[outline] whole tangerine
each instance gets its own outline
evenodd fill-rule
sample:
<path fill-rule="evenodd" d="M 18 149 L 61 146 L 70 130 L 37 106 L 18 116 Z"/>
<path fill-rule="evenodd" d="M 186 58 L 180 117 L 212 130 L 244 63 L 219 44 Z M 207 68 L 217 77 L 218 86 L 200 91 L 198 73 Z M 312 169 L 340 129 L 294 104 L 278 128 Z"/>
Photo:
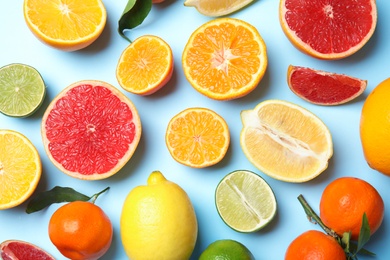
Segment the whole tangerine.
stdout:
<path fill-rule="evenodd" d="M 49 228 L 48 228 L 50 240 L 65 257 L 75 260 L 91 260 L 98 259 L 107 252 L 111 244 L 113 233 L 113 227 L 111 221 L 101 208 L 90 202 L 79 201 L 75 201 L 64 205 L 56 210 L 53 214 L 49 222 Z"/>
<path fill-rule="evenodd" d="M 343 249 L 334 238 L 322 232 L 315 230 L 310 230 L 303 233 L 294 239 L 288 247 L 285 254 L 285 260 L 301 260 L 305 259 L 326 260 L 332 259 L 333 260 L 346 260 L 346 255 Z"/>
<path fill-rule="evenodd" d="M 358 239 L 362 223 L 363 214 L 366 214 L 370 228 L 371 235 L 377 231 L 383 220 L 384 216 L 384 202 L 378 191 L 370 184 L 364 180 L 353 177 L 343 177 L 332 181 L 324 190 L 320 202 L 320 217 L 324 224 L 335 231 L 339 235 L 342 237 L 343 233 L 351 231 L 351 239 L 356 240 Z"/>

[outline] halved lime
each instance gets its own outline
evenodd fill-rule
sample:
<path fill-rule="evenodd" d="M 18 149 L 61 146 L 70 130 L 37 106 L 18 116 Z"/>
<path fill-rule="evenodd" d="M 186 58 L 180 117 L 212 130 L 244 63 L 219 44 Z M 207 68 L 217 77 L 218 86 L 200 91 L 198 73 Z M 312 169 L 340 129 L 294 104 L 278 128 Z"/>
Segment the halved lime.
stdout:
<path fill-rule="evenodd" d="M 41 105 L 44 99 L 46 91 L 44 82 L 38 71 L 32 67 L 24 64 L 14 63 L 15 64 L 10 64 L 0 68 L 0 112 L 6 115 L 14 117 L 26 117 L 34 113 Z"/>
<path fill-rule="evenodd" d="M 241 232 L 254 232 L 264 227 L 272 220 L 276 213 L 277 209 L 277 204 L 275 196 L 272 189 L 266 181 L 258 175 L 250 171 L 244 170 L 239 170 L 230 173 L 223 178 L 217 186 L 215 194 L 216 206 L 219 214 L 225 223 L 234 230 Z"/>

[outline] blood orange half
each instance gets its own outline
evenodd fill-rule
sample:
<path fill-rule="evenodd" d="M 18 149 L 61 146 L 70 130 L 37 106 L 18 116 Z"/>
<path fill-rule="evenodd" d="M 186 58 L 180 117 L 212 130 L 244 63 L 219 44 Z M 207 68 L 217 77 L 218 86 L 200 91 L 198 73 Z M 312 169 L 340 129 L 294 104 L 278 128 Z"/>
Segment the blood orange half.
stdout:
<path fill-rule="evenodd" d="M 311 103 L 319 105 L 338 105 L 343 104 L 354 99 L 363 93 L 367 86 L 367 81 L 349 76 L 348 75 L 322 71 L 309 68 L 289 65 L 287 73 L 287 79 L 288 85 L 292 92 L 303 99 Z"/>
<path fill-rule="evenodd" d="M 141 135 L 141 122 L 137 110 L 131 101 L 117 89 L 108 83 L 97 81 L 81 81 L 70 85 L 61 92 L 49 105 L 43 117 L 41 129 L 44 147 L 50 159 L 60 170 L 69 175 L 76 178 L 90 180 L 104 179 L 118 172 L 131 158 L 139 142 Z"/>
<path fill-rule="evenodd" d="M 55 258 L 46 252 L 42 249 L 38 247 L 33 244 L 23 241 L 17 240 L 6 240 L 0 244 L 0 259 L 8 260 L 21 259 L 19 260 L 28 259 L 53 260 L 55 260 Z"/>
<path fill-rule="evenodd" d="M 281 0 L 279 8 L 279 16 L 282 29 L 288 38 L 298 49 L 307 54 L 320 59 L 329 59 L 331 60 L 344 58 L 351 55 L 363 47 L 368 41 L 374 33 L 377 22 L 377 9 L 375 0 L 332 0 L 324 1 L 302 0 Z"/>

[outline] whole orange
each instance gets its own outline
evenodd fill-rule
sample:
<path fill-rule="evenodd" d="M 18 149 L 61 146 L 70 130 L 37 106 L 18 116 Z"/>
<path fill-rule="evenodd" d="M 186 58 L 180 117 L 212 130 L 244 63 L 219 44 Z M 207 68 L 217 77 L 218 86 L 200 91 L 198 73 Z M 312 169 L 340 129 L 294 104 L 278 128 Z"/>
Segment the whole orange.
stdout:
<path fill-rule="evenodd" d="M 293 240 L 286 250 L 285 256 L 285 260 L 306 260 L 310 259 L 315 260 L 346 260 L 346 255 L 343 249 L 334 238 L 322 232 L 315 230 L 310 230 L 303 233 Z"/>
<path fill-rule="evenodd" d="M 49 236 L 51 241 L 64 256 L 73 260 L 87 260 L 98 259 L 107 252 L 111 244 L 113 233 L 113 229 L 111 221 L 101 208 L 90 202 L 76 201 L 64 205 L 54 212 L 49 222 Z"/>
<path fill-rule="evenodd" d="M 378 229 L 382 222 L 384 215 L 384 203 L 382 198 L 376 189 L 369 183 L 361 179 L 353 177 L 342 177 L 331 182 L 324 190 L 320 202 L 320 217 L 324 224 L 335 231 L 338 235 L 342 236 L 344 232 L 351 232 L 353 240 L 357 240 L 360 232 L 362 222 L 363 214 L 366 213 L 370 228 L 371 235 Z"/>
<path fill-rule="evenodd" d="M 361 112 L 360 127 L 360 136 L 365 159 L 370 167 L 378 171 L 387 175 L 390 175 L 390 99 L 390 77 L 379 84 L 368 96 L 365 101 Z"/>

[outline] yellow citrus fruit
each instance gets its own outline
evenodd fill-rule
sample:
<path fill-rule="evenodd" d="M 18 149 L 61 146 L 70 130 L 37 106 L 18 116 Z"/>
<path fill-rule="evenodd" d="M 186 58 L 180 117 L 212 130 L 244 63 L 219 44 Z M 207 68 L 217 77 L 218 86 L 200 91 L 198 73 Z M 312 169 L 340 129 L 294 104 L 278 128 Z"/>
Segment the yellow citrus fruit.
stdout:
<path fill-rule="evenodd" d="M 215 17 L 227 15 L 239 10 L 243 8 L 253 2 L 253 0 L 186 0 L 183 5 L 190 7 L 194 7 L 202 14 L 209 16 Z"/>
<path fill-rule="evenodd" d="M 42 171 L 40 157 L 35 147 L 28 138 L 18 132 L 11 130 L 0 130 L 0 210 L 14 207 L 19 205 L 29 198 L 35 190 L 40 179 Z"/>
<path fill-rule="evenodd" d="M 242 111 L 241 116 L 243 126 L 240 138 L 240 143 L 243 151 L 249 160 L 259 169 L 269 176 L 282 181 L 291 182 L 304 182 L 313 179 L 325 170 L 333 153 L 333 145 L 331 135 L 326 125 L 315 115 L 306 109 L 302 107 L 292 103 L 280 100 L 268 100 L 260 103 L 252 110 L 248 110 Z"/>
<path fill-rule="evenodd" d="M 223 159 L 228 149 L 230 142 L 230 135 L 228 126 L 223 118 L 212 110 L 205 108 L 188 108 L 175 115 L 169 122 L 166 132 L 166 145 L 172 157 L 181 164 L 195 168 L 202 168 L 214 165 Z"/>
<path fill-rule="evenodd" d="M 107 18 L 106 10 L 101 0 L 58 0 L 54 1 L 40 0 L 24 0 L 24 17 L 29 28 L 38 39 L 52 47 L 65 51 L 75 51 L 86 47 L 94 42 L 101 34 L 105 26 Z"/>
<path fill-rule="evenodd" d="M 255 259 L 253 255 L 246 246 L 239 242 L 234 240 L 228 239 L 222 239 L 213 242 L 204 250 L 200 256 L 199 260 L 253 260 Z"/>
<path fill-rule="evenodd" d="M 197 233 L 198 227 L 195 212 L 191 202 L 185 191 L 177 184 L 167 180 L 160 171 L 155 171 L 150 174 L 146 186 L 139 186 L 130 191 L 124 203 L 120 220 L 120 229 L 122 242 L 127 256 L 131 259 L 141 259 L 180 260 L 189 259 L 193 251 L 197 238 Z"/>
<path fill-rule="evenodd" d="M 218 18 L 205 23 L 193 32 L 188 41 L 183 52 L 182 59 L 182 63 L 185 76 L 190 83 L 197 91 L 210 98 L 218 100 L 229 100 L 238 98 L 246 95 L 255 89 L 264 75 L 268 63 L 265 43 L 256 28 L 244 21 L 233 18 Z"/>
<path fill-rule="evenodd" d="M 123 89 L 132 93 L 142 95 L 148 95 L 154 93 L 165 85 L 170 79 L 172 75 L 174 66 L 173 55 L 170 46 L 162 39 L 156 36 L 150 35 L 145 35 L 138 38 L 129 45 L 122 53 L 116 69 L 116 76 L 119 83 Z"/>
<path fill-rule="evenodd" d="M 360 127 L 360 136 L 365 159 L 370 167 L 382 173 L 390 176 L 390 105 L 389 101 L 390 97 L 390 77 L 380 83 L 368 96 L 365 101 L 361 112 Z"/>

